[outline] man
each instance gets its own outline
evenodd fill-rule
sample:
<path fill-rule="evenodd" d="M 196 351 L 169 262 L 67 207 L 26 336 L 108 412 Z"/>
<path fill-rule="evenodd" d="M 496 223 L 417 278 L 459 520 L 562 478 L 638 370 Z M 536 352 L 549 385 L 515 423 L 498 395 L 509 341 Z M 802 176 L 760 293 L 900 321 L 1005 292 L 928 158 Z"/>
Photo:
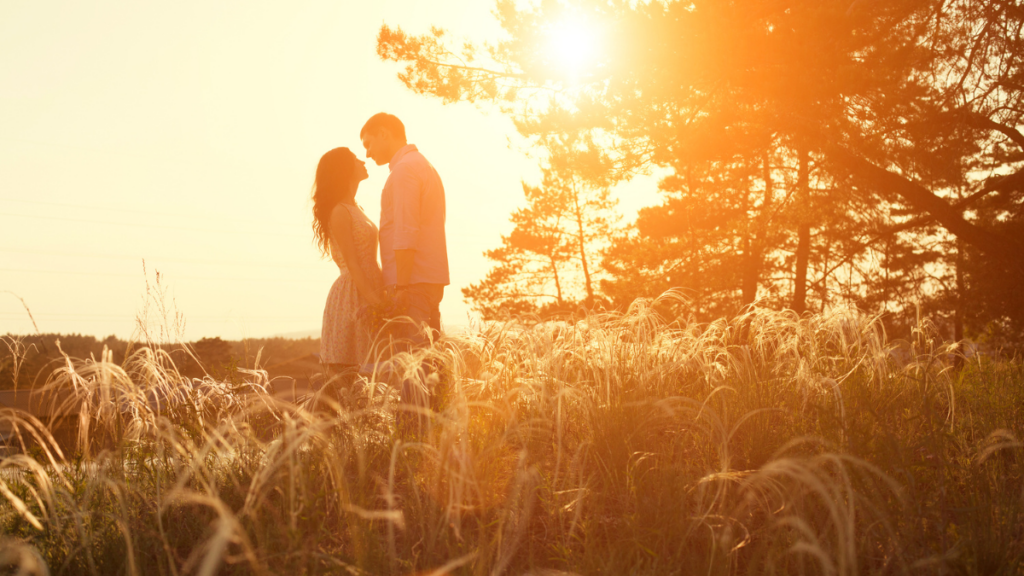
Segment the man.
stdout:
<path fill-rule="evenodd" d="M 438 173 L 414 145 L 407 144 L 404 124 L 395 115 L 380 113 L 371 117 L 361 129 L 360 136 L 368 157 L 378 165 L 388 164 L 390 172 L 382 193 L 379 232 L 380 253 L 384 282 L 388 293 L 393 299 L 399 316 L 408 317 L 412 321 L 400 323 L 395 331 L 399 350 L 409 350 L 426 345 L 440 334 L 440 304 L 445 286 L 450 283 L 445 234 L 445 218 L 446 210 L 444 188 Z M 408 383 L 403 385 L 403 398 L 418 392 L 408 389 Z M 408 401 L 423 407 L 424 398 L 415 398 Z"/>

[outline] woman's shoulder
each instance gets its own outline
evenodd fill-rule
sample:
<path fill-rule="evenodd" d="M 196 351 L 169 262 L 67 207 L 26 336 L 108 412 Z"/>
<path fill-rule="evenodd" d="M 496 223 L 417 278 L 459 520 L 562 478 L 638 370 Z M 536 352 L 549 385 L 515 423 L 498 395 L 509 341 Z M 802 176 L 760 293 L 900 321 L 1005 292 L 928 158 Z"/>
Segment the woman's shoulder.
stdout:
<path fill-rule="evenodd" d="M 367 226 L 376 227 L 373 222 L 357 205 L 343 204 L 339 204 L 332 209 L 331 217 L 331 226 L 342 225 L 349 229 Z"/>
<path fill-rule="evenodd" d="M 331 220 L 339 219 L 343 222 L 351 222 L 354 214 L 361 214 L 357 206 L 339 202 L 332 209 L 330 216 Z"/>

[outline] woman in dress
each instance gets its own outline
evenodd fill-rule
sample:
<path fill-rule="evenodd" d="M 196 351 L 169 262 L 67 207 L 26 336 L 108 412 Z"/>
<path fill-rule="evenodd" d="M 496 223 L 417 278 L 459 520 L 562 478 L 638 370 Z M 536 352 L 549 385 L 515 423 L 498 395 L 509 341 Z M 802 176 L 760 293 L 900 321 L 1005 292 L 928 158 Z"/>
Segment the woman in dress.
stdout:
<path fill-rule="evenodd" d="M 317 245 L 323 255 L 332 257 L 341 272 L 330 290 L 324 310 L 321 339 L 321 361 L 328 369 L 329 374 L 346 373 L 353 377 L 359 366 L 369 360 L 376 327 L 371 310 L 380 305 L 383 299 L 383 278 L 377 258 L 378 228 L 354 202 L 359 183 L 368 177 L 364 162 L 360 160 L 348 148 L 335 148 L 323 155 L 317 167 L 313 195 L 313 229 Z"/>

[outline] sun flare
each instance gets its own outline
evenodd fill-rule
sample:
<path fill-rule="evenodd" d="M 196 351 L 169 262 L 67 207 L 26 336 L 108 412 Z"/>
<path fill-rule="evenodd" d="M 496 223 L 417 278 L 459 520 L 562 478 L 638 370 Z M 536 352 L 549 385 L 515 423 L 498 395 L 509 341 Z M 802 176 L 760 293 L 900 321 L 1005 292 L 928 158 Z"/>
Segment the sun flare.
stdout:
<path fill-rule="evenodd" d="M 552 25 L 549 30 L 548 51 L 552 58 L 559 68 L 573 76 L 580 75 L 595 64 L 600 46 L 597 30 L 587 22 L 579 19 L 566 19 Z"/>

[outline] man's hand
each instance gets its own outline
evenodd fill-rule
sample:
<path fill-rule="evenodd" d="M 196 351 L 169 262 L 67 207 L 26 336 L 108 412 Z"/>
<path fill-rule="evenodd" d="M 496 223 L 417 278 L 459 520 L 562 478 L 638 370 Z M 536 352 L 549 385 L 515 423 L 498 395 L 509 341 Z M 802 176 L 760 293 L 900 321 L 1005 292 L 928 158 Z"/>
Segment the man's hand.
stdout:
<path fill-rule="evenodd" d="M 410 301 L 408 291 L 409 285 L 397 286 L 393 297 L 393 308 L 396 316 L 406 316 L 410 305 Z"/>
<path fill-rule="evenodd" d="M 372 292 L 367 299 L 367 304 L 372 307 L 379 308 L 385 304 L 386 298 L 386 294 L 383 292 Z"/>

